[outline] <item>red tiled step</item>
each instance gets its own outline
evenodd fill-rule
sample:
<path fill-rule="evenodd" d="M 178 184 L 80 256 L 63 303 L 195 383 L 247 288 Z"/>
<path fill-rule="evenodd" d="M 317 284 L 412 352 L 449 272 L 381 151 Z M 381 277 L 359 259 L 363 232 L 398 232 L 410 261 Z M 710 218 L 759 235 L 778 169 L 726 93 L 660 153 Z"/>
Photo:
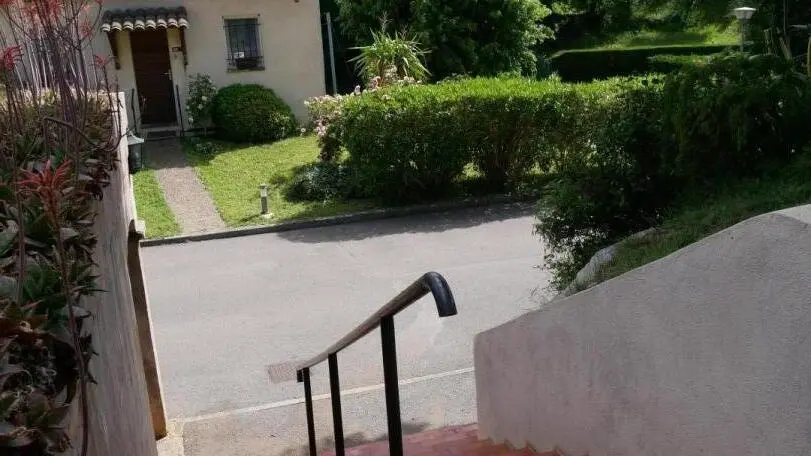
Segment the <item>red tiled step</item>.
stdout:
<path fill-rule="evenodd" d="M 512 449 L 505 445 L 495 445 L 487 441 L 479 441 L 477 433 L 477 424 L 445 428 L 404 436 L 404 452 L 406 456 L 550 456 L 563 456 L 556 452 L 551 452 L 538 455 L 529 449 L 519 450 Z M 363 445 L 346 450 L 346 456 L 388 456 L 388 441 L 383 441 Z M 335 456 L 334 451 L 322 453 L 322 456 Z"/>

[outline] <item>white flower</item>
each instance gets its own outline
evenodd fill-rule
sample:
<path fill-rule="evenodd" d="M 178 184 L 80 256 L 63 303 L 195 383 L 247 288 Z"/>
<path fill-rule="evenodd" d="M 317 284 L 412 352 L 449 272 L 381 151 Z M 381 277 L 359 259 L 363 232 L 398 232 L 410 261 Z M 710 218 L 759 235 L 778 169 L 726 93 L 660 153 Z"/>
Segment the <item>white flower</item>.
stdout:
<path fill-rule="evenodd" d="M 198 104 L 197 107 L 197 108 L 201 110 L 203 109 L 203 105 L 202 104 Z"/>
<path fill-rule="evenodd" d="M 201 99 L 204 103 L 205 102 L 209 99 L 205 96 L 202 96 Z"/>
<path fill-rule="evenodd" d="M 193 123 L 194 122 L 194 118 L 191 116 L 190 115 L 188 119 L 189 123 Z"/>

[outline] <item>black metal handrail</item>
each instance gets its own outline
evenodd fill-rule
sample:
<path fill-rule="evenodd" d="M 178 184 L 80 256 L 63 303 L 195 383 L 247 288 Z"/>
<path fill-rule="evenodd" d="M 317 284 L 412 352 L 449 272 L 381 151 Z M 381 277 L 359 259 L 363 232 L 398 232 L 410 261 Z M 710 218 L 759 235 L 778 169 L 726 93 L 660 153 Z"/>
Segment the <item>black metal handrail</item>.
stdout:
<path fill-rule="evenodd" d="M 336 456 L 345 456 L 340 396 L 340 386 L 337 359 L 337 354 L 378 327 L 381 327 L 381 335 L 390 456 L 403 456 L 403 440 L 400 410 L 395 337 L 393 316 L 417 301 L 430 292 L 434 298 L 440 318 L 456 315 L 457 311 L 454 298 L 447 282 L 441 275 L 435 272 L 429 272 L 416 281 L 356 328 L 326 350 L 297 367 L 297 380 L 304 383 L 306 414 L 308 428 L 309 450 L 311 456 L 316 456 L 316 444 L 310 376 L 310 368 L 327 360 L 329 365 L 330 387 L 333 417 Z"/>

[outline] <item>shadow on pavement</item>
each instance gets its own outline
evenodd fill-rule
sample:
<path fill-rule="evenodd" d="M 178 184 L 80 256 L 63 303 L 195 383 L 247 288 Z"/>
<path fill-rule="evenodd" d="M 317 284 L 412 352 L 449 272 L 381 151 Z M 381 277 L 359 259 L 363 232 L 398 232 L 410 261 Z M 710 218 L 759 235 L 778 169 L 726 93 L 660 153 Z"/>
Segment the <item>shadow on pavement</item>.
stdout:
<path fill-rule="evenodd" d="M 376 437 L 371 438 L 361 431 L 344 436 L 345 445 L 346 449 L 369 443 L 386 441 L 388 438 L 388 434 L 382 434 Z M 403 435 L 416 434 L 428 429 L 429 423 L 402 423 Z M 299 446 L 289 448 L 278 454 L 278 456 L 305 456 L 309 455 L 309 448 L 306 443 Z M 335 440 L 331 437 L 322 438 L 317 441 L 317 453 L 320 455 L 330 451 L 334 451 L 334 446 Z"/>
<path fill-rule="evenodd" d="M 533 215 L 534 205 L 530 203 L 510 203 L 483 207 L 469 208 L 442 212 L 392 218 L 388 219 L 317 228 L 305 229 L 278 233 L 278 236 L 289 241 L 305 243 L 317 243 L 349 241 L 396 234 L 442 232 L 447 230 L 468 228 L 486 223 Z"/>

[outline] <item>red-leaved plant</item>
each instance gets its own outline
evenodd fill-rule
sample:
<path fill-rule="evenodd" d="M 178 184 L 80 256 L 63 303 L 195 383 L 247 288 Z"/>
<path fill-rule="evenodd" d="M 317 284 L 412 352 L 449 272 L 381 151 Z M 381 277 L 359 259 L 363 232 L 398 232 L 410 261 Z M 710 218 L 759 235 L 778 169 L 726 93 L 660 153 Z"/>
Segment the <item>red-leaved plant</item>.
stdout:
<path fill-rule="evenodd" d="M 97 241 L 92 228 L 97 214 L 97 202 L 115 164 L 116 150 L 121 138 L 116 122 L 118 105 L 107 82 L 108 58 L 94 55 L 91 32 L 97 29 L 99 5 L 82 0 L 0 0 L 0 455 L 54 455 L 75 446 L 83 456 L 87 453 L 89 423 L 88 385 L 93 382 L 89 364 L 93 354 L 91 338 L 82 324 L 91 315 L 82 305 L 85 298 L 97 292 L 93 252 Z M 75 399 L 80 402 L 82 441 L 72 442 L 64 423 Z"/>

